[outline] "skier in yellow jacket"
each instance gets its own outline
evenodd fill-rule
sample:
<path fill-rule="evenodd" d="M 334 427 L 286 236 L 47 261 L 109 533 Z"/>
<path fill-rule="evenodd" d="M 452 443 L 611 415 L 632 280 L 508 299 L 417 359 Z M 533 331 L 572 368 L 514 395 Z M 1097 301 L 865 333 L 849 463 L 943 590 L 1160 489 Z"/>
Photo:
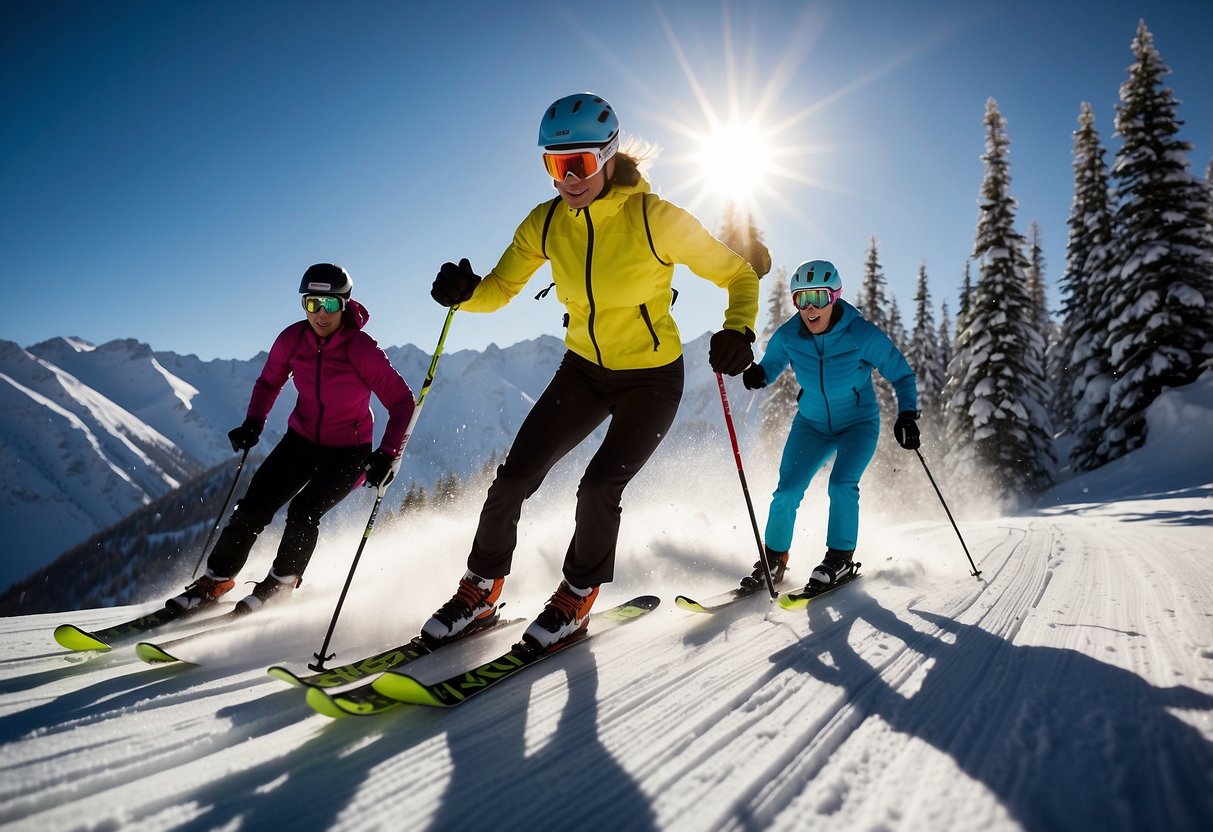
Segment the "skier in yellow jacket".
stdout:
<path fill-rule="evenodd" d="M 452 639 L 494 621 L 505 577 L 510 572 L 522 504 L 540 485 L 552 466 L 610 417 L 605 439 L 586 468 L 578 489 L 575 530 L 564 561 L 563 581 L 523 637 L 544 648 L 583 630 L 600 585 L 612 580 L 623 490 L 649 459 L 672 424 L 684 386 L 681 336 L 670 313 L 674 264 L 680 263 L 729 292 L 723 325 L 710 341 L 709 363 L 713 371 L 737 376 L 750 365 L 759 292 L 758 276 L 747 262 L 714 237 L 687 211 L 651 193 L 633 154 L 620 150 L 619 121 L 610 104 L 592 93 L 578 93 L 557 100 L 543 113 L 539 136 L 543 162 L 559 196 L 532 209 L 494 269 L 482 279 L 466 260 L 442 265 L 430 292 L 438 304 L 489 313 L 509 303 L 542 264 L 550 260 L 556 294 L 567 310 L 566 355 L 551 382 L 523 422 L 487 496 L 458 592 L 424 624 L 423 633 L 435 642 Z"/>

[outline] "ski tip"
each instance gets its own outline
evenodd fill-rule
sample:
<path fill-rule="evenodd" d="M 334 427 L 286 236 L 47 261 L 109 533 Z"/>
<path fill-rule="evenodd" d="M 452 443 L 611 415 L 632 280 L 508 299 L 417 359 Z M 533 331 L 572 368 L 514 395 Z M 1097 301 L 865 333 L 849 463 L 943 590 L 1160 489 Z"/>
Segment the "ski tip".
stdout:
<path fill-rule="evenodd" d="M 273 666 L 266 669 L 267 674 L 272 677 L 285 682 L 294 686 L 303 686 L 298 676 L 286 668 L 279 666 Z"/>
<path fill-rule="evenodd" d="M 306 702 L 315 711 L 325 716 L 335 719 L 345 718 L 349 715 L 337 705 L 325 691 L 317 688 L 309 688 L 306 697 Z"/>
<path fill-rule="evenodd" d="M 53 635 L 55 640 L 60 646 L 73 651 L 88 651 L 92 650 L 107 651 L 111 649 L 110 645 L 88 632 L 74 625 L 68 624 L 62 624 L 55 628 Z"/>
<path fill-rule="evenodd" d="M 810 596 L 797 592 L 789 592 L 779 596 L 777 603 L 782 609 L 789 610 L 796 610 L 805 608 L 811 599 Z"/>
<path fill-rule="evenodd" d="M 137 656 L 143 661 L 149 663 L 172 663 L 181 661 L 180 659 L 170 654 L 155 644 L 148 642 L 141 642 L 136 645 L 135 650 Z"/>
<path fill-rule="evenodd" d="M 372 687 L 377 693 L 399 702 L 436 707 L 440 707 L 444 705 L 427 687 L 417 680 L 406 674 L 388 671 L 373 681 Z"/>
<path fill-rule="evenodd" d="M 640 609 L 646 611 L 651 611 L 655 609 L 660 605 L 661 601 L 658 596 L 650 595 L 642 595 L 634 598 L 621 606 Z"/>
<path fill-rule="evenodd" d="M 675 599 L 675 605 L 680 609 L 691 612 L 704 613 L 708 612 L 707 608 L 695 600 L 683 595 L 678 595 Z"/>

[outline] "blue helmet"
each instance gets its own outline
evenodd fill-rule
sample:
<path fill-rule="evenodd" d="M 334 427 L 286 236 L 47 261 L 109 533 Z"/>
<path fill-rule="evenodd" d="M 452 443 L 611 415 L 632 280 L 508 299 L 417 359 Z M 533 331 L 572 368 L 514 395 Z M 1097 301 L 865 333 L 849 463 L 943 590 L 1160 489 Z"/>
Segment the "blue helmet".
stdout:
<path fill-rule="evenodd" d="M 569 95 L 559 99 L 548 107 L 542 118 L 538 138 L 538 145 L 546 148 L 571 147 L 581 147 L 605 145 L 615 140 L 619 133 L 619 121 L 611 105 L 601 97 L 588 92 Z"/>
<path fill-rule="evenodd" d="M 803 263 L 797 268 L 790 280 L 790 291 L 794 293 L 800 290 L 814 288 L 830 289 L 835 294 L 842 291 L 842 282 L 837 269 L 831 261 L 821 260 L 811 260 Z"/>

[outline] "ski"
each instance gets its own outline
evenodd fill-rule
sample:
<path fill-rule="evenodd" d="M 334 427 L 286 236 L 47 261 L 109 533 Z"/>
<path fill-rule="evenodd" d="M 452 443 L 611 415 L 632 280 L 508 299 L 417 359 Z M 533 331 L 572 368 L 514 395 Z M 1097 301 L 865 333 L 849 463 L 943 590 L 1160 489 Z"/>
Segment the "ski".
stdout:
<path fill-rule="evenodd" d="M 590 617 L 593 631 L 587 628 L 545 649 L 539 648 L 524 640 L 519 642 L 504 654 L 471 670 L 432 684 L 425 684 L 402 672 L 389 671 L 376 679 L 371 685 L 377 694 L 402 702 L 435 707 L 451 708 L 511 677 L 520 670 L 535 664 L 572 646 L 585 642 L 594 634 L 600 634 L 620 625 L 630 622 L 654 610 L 661 600 L 654 596 L 641 596 Z"/>
<path fill-rule="evenodd" d="M 854 565 L 855 571 L 851 575 L 836 583 L 823 588 L 804 587 L 800 589 L 781 594 L 778 600 L 780 607 L 786 610 L 797 610 L 805 608 L 812 601 L 847 585 L 862 576 L 857 571 L 861 564 L 857 562 Z"/>
<path fill-rule="evenodd" d="M 337 693 L 314 687 L 307 690 L 307 702 L 317 712 L 333 718 L 340 718 L 352 715 L 369 716 L 399 707 L 403 702 L 379 692 L 375 686 L 388 675 L 395 675 L 397 671 L 390 669 L 373 681 Z M 595 632 L 602 632 L 606 627 L 638 617 L 656 608 L 660 600 L 652 596 L 643 596 L 617 607 L 592 615 L 591 620 Z M 589 633 L 584 630 L 581 636 L 564 642 L 555 650 L 540 654 L 539 659 L 585 639 Z M 456 681 L 463 678 L 465 674 L 458 674 Z M 518 649 L 516 644 L 507 655 Z"/>
<path fill-rule="evenodd" d="M 741 600 L 753 597 L 760 594 L 770 598 L 764 586 L 761 585 L 752 590 L 739 587 L 729 591 L 712 596 L 701 601 L 682 595 L 676 596 L 675 603 L 678 608 L 692 612 L 710 614 L 717 612 Z"/>
<path fill-rule="evenodd" d="M 376 715 L 404 704 L 375 691 L 372 682 L 368 681 L 358 686 L 338 692 L 331 692 L 323 688 L 307 687 L 306 702 L 317 712 L 331 718 L 341 718 L 353 715 L 364 716 Z"/>
<path fill-rule="evenodd" d="M 505 619 L 495 616 L 483 624 L 470 631 L 466 630 L 456 637 L 443 642 L 433 642 L 420 635 L 401 645 L 344 665 L 309 674 L 300 675 L 286 667 L 279 665 L 268 668 L 267 672 L 270 676 L 296 686 L 315 688 L 330 688 L 356 683 L 395 667 L 410 663 L 443 648 L 475 635 L 521 622 L 521 618 Z"/>
<path fill-rule="evenodd" d="M 145 662 L 153 664 L 179 662 L 191 664 L 174 653 L 182 644 L 187 645 L 194 641 L 213 634 L 217 630 L 231 628 L 239 624 L 241 629 L 249 625 L 265 621 L 264 613 L 258 614 L 231 609 L 225 613 L 208 618 L 201 622 L 203 628 L 193 630 L 181 636 L 169 640 L 156 642 L 148 641 L 141 641 L 135 645 L 136 655 Z"/>
<path fill-rule="evenodd" d="M 107 651 L 121 643 L 172 623 L 188 620 L 197 620 L 198 613 L 213 611 L 210 607 L 191 610 L 179 610 L 167 607 L 162 607 L 152 612 L 134 619 L 94 631 L 89 631 L 72 624 L 64 624 L 57 626 L 53 634 L 57 643 L 71 651 Z"/>

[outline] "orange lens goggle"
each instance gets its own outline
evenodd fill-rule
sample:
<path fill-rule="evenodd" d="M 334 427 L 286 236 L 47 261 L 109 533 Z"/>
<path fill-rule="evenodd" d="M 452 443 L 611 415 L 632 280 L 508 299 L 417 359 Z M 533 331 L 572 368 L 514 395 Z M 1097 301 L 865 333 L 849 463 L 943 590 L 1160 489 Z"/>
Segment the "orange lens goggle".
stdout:
<path fill-rule="evenodd" d="M 584 179 L 594 175 L 602 167 L 596 151 L 581 151 L 568 153 L 543 153 L 545 167 L 550 177 L 556 180 L 562 180 L 570 174 L 579 179 Z"/>
<path fill-rule="evenodd" d="M 611 141 L 604 145 L 569 149 L 557 152 L 544 152 L 543 157 L 545 168 L 550 177 L 556 180 L 562 180 L 570 174 L 579 179 L 583 179 L 593 176 L 601 170 L 618 149 L 619 143 L 618 134 Z"/>

